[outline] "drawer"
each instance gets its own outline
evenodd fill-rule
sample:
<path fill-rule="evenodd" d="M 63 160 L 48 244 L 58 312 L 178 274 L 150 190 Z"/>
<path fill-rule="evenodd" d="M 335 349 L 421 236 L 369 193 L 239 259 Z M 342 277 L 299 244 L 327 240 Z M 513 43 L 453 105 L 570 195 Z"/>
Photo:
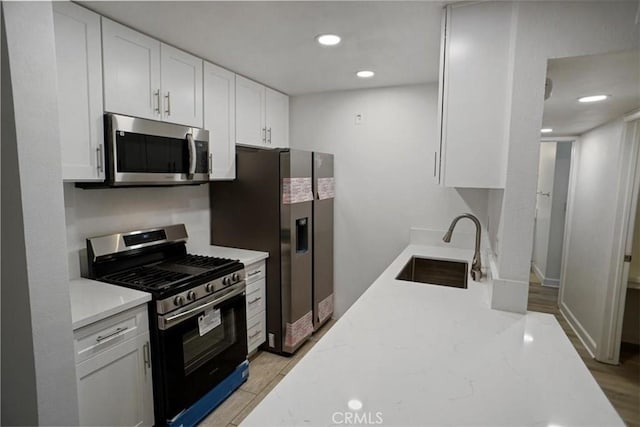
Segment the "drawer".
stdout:
<path fill-rule="evenodd" d="M 257 313 L 265 310 L 265 279 L 262 279 L 257 282 L 255 282 L 247 286 L 246 295 L 246 304 L 247 318 L 250 318 L 256 315 Z"/>
<path fill-rule="evenodd" d="M 248 352 L 250 353 L 257 349 L 266 339 L 266 323 L 265 314 L 266 313 L 262 312 L 249 319 L 247 323 L 248 327 L 247 334 L 248 348 Z"/>
<path fill-rule="evenodd" d="M 247 285 L 265 277 L 266 275 L 266 265 L 265 261 L 261 261 L 256 263 L 251 264 L 245 268 L 246 277 L 246 281 Z"/>
<path fill-rule="evenodd" d="M 76 363 L 80 363 L 129 339 L 149 331 L 148 313 L 146 304 L 140 306 L 107 318 L 76 330 L 74 334 L 74 339 L 75 359 Z"/>

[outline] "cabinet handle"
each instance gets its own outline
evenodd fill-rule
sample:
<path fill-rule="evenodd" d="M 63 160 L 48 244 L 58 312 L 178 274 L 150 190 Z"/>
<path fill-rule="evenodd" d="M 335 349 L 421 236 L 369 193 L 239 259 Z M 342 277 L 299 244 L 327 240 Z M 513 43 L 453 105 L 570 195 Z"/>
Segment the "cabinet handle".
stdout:
<path fill-rule="evenodd" d="M 434 152 L 434 161 L 433 176 L 436 177 L 437 167 L 437 152 Z"/>
<path fill-rule="evenodd" d="M 97 161 L 97 169 L 98 173 L 100 173 L 104 172 L 104 167 L 103 152 L 102 154 L 103 147 L 101 143 L 96 149 Z"/>
<path fill-rule="evenodd" d="M 213 164 L 212 153 L 210 153 L 209 156 L 209 174 L 212 174 Z"/>
<path fill-rule="evenodd" d="M 150 352 L 149 347 L 149 343 L 148 341 L 144 344 L 143 349 L 143 354 L 144 368 L 145 376 L 147 373 L 147 369 L 150 369 L 151 367 Z"/>
<path fill-rule="evenodd" d="M 154 92 L 154 95 L 156 99 L 155 108 L 154 107 L 155 112 L 159 115 L 161 114 L 160 107 L 160 89 L 156 89 L 158 90 Z"/>
<path fill-rule="evenodd" d="M 165 95 L 166 100 L 167 108 L 165 111 L 168 117 L 171 113 L 170 104 L 170 93 L 168 90 L 166 97 Z"/>
<path fill-rule="evenodd" d="M 262 299 L 261 297 L 258 297 L 250 301 L 248 301 L 249 306 L 250 305 L 255 303 Z"/>
<path fill-rule="evenodd" d="M 266 128 L 262 128 L 262 140 L 263 144 L 266 144 Z"/>
<path fill-rule="evenodd" d="M 253 334 L 248 337 L 250 340 L 259 336 L 260 334 L 261 336 L 262 331 L 260 330 L 258 331 L 257 332 Z"/>
<path fill-rule="evenodd" d="M 99 344 L 100 343 L 110 338 L 114 338 L 122 332 L 126 331 L 129 328 L 125 327 L 124 328 L 118 327 L 115 331 L 107 335 L 103 336 L 97 336 L 96 340 Z"/>
<path fill-rule="evenodd" d="M 271 136 L 272 134 L 270 126 L 268 129 L 268 144 L 271 144 L 272 142 L 272 138 Z"/>
<path fill-rule="evenodd" d="M 247 275 L 247 277 L 251 277 L 253 276 L 261 273 L 261 270 L 257 270 L 253 272 L 252 272 Z"/>

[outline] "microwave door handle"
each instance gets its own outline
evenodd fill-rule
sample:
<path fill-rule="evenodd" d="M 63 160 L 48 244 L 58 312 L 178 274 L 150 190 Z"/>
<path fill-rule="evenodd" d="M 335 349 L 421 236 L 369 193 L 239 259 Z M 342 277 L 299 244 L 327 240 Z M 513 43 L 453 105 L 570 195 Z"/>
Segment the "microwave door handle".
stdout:
<path fill-rule="evenodd" d="M 192 179 L 196 169 L 196 148 L 194 139 L 192 133 L 187 133 L 186 137 L 188 144 L 189 160 L 189 164 L 188 179 Z"/>

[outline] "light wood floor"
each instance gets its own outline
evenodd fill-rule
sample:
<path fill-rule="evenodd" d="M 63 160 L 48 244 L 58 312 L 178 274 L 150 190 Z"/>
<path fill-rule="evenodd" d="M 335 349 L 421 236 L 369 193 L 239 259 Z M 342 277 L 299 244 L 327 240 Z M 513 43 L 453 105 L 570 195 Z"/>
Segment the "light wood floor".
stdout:
<path fill-rule="evenodd" d="M 616 366 L 598 362 L 591 357 L 579 339 L 561 314 L 557 305 L 558 289 L 542 286 L 535 275 L 531 274 L 529 293 L 528 310 L 549 313 L 555 316 L 585 364 L 612 404 L 627 425 L 631 427 L 640 427 L 640 350 L 638 346 L 628 345 L 623 345 L 621 349 L 620 365 Z"/>
<path fill-rule="evenodd" d="M 286 357 L 260 351 L 249 360 L 250 368 L 249 379 L 206 418 L 201 422 L 200 427 L 234 427 L 238 425 L 302 358 L 335 323 L 335 320 L 331 319 L 317 332 L 291 357 Z"/>

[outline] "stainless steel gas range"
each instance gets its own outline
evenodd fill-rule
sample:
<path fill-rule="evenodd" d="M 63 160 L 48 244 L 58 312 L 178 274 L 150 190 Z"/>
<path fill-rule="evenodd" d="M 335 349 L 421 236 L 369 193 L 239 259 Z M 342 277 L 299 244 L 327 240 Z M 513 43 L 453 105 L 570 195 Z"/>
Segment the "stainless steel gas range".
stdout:
<path fill-rule="evenodd" d="M 241 375 L 243 381 L 247 374 L 245 369 L 239 374 L 239 367 L 246 366 L 247 348 L 245 298 L 245 274 L 243 264 L 236 260 L 188 254 L 186 250 L 187 233 L 184 224 L 90 238 L 87 242 L 88 276 L 96 280 L 149 292 L 153 297 L 149 305 L 152 353 L 155 425 L 181 424 L 195 422 L 233 390 L 214 391 L 215 387 L 237 383 L 226 381 L 230 375 Z"/>

